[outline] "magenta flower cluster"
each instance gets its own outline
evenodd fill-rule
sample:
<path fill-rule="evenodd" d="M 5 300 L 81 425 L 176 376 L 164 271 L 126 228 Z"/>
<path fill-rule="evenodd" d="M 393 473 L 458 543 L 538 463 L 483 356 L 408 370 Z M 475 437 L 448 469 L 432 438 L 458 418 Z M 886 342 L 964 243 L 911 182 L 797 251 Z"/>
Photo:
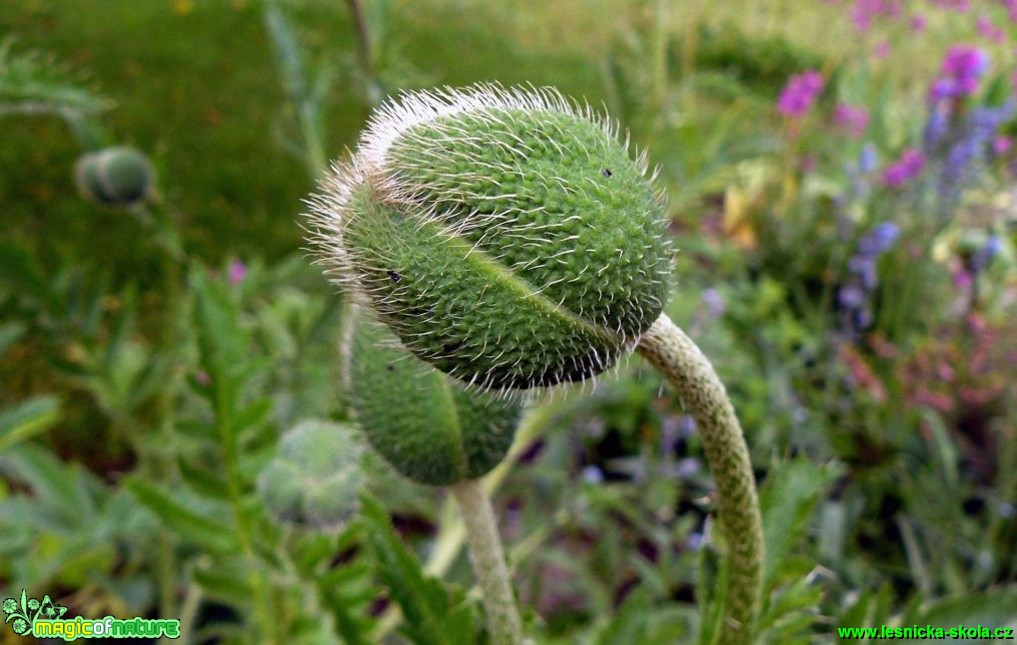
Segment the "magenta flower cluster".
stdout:
<path fill-rule="evenodd" d="M 976 29 L 979 35 L 995 43 L 1002 43 L 1005 39 L 1005 33 L 1003 29 L 995 25 L 989 17 L 985 15 L 980 15 L 976 21 Z"/>
<path fill-rule="evenodd" d="M 961 98 L 973 95 L 977 92 L 979 81 L 988 68 L 990 59 L 986 52 L 976 47 L 968 45 L 955 45 L 949 49 L 942 66 L 941 73 L 931 87 L 929 99 L 933 104 L 949 99 Z"/>
<path fill-rule="evenodd" d="M 869 123 L 869 113 L 863 108 L 841 103 L 835 107 L 833 115 L 833 120 L 836 125 L 844 130 L 853 138 L 860 138 L 866 129 Z"/>
<path fill-rule="evenodd" d="M 906 183 L 918 175 L 924 167 L 925 163 L 925 158 L 921 151 L 911 148 L 904 151 L 899 160 L 886 168 L 883 172 L 883 179 L 885 184 L 891 187 L 899 187 Z"/>
<path fill-rule="evenodd" d="M 874 19 L 883 16 L 891 18 L 900 17 L 903 4 L 901 0 L 856 0 L 850 11 L 851 21 L 859 32 L 867 32 L 871 27 Z"/>
<path fill-rule="evenodd" d="M 800 117 L 805 115 L 811 108 L 816 98 L 822 90 L 825 84 L 823 77 L 818 71 L 811 70 L 801 74 L 792 76 L 783 89 L 777 103 L 777 108 L 780 113 L 789 117 Z"/>

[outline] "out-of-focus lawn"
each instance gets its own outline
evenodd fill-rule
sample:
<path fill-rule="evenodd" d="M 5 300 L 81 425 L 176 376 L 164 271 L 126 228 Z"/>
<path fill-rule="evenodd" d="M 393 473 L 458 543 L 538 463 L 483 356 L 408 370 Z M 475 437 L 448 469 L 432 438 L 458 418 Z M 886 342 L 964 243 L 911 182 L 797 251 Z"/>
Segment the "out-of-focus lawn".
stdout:
<path fill-rule="evenodd" d="M 295 220 L 310 186 L 303 167 L 285 154 L 272 134 L 284 100 L 258 3 L 112 0 L 6 2 L 0 8 L 0 33 L 16 33 L 18 48 L 40 48 L 89 73 L 92 88 L 117 100 L 106 121 L 113 137 L 152 153 L 170 201 L 185 217 L 185 237 L 193 252 L 213 260 L 232 254 L 280 257 L 300 246 L 300 232 Z M 70 170 L 81 149 L 62 123 L 48 120 L 0 119 L 0 203 L 4 204 L 5 234 L 23 240 L 54 263 L 93 250 L 92 261 L 126 277 L 148 266 L 149 250 L 127 228 L 110 223 L 122 213 L 100 212 L 74 195 Z M 430 84 L 460 84 L 483 79 L 559 85 L 566 93 L 599 97 L 598 67 L 575 48 L 536 49 L 504 39 L 498 24 L 447 5 L 420 15 L 409 2 L 397 6 L 391 27 L 402 50 L 414 52 L 412 64 Z M 353 34 L 341 2 L 295 5 L 292 16 L 304 39 L 321 56 L 334 57 L 339 77 L 328 101 L 329 156 L 337 156 L 355 140 L 367 112 L 350 90 L 344 64 L 353 52 Z M 578 32 L 570 34 L 573 43 L 583 40 Z"/>

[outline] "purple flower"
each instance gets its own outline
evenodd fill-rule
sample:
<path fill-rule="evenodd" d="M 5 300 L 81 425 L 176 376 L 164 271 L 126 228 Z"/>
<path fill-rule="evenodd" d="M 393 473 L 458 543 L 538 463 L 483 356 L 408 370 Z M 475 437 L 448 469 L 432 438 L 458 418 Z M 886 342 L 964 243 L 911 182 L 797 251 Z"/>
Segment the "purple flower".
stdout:
<path fill-rule="evenodd" d="M 864 173 L 868 173 L 874 171 L 878 165 L 878 151 L 876 147 L 873 143 L 869 142 L 864 145 L 859 156 L 859 169 Z"/>
<path fill-rule="evenodd" d="M 792 76 L 782 91 L 777 103 L 777 108 L 780 113 L 789 117 L 802 117 L 810 110 L 816 98 L 823 88 L 825 84 L 823 77 L 818 71 L 811 70 L 801 74 Z"/>
<path fill-rule="evenodd" d="M 247 274 L 247 267 L 241 260 L 235 260 L 230 265 L 228 271 L 228 281 L 231 286 L 236 286 L 244 280 Z"/>
<path fill-rule="evenodd" d="M 838 292 L 838 303 L 842 309 L 851 310 L 860 308 L 865 302 L 865 295 L 861 288 L 857 285 L 849 284 L 840 288 Z"/>
<path fill-rule="evenodd" d="M 949 128 L 949 123 L 946 115 L 938 106 L 933 106 L 930 110 L 929 116 L 923 132 L 923 143 L 927 151 L 936 147 L 945 137 Z"/>
<path fill-rule="evenodd" d="M 884 182 L 889 186 L 894 188 L 899 187 L 911 180 L 919 174 L 925 165 L 925 157 L 919 150 L 912 148 L 904 151 L 904 152 L 899 160 L 884 170 L 883 177 Z"/>
<path fill-rule="evenodd" d="M 948 98 L 971 96 L 977 91 L 980 78 L 984 75 L 988 68 L 990 59 L 986 52 L 974 46 L 966 45 L 953 45 L 948 51 L 941 68 L 941 75 L 933 85 L 930 95 L 930 100 L 935 102 Z"/>
<path fill-rule="evenodd" d="M 854 107 L 847 104 L 838 104 L 834 110 L 833 117 L 835 123 L 849 133 L 852 138 L 860 138 L 869 124 L 869 113 L 863 108 Z"/>
<path fill-rule="evenodd" d="M 706 308 L 710 320 L 715 320 L 722 316 L 726 309 L 726 303 L 722 295 L 716 289 L 711 287 L 704 290 L 701 295 L 702 301 Z"/>
<path fill-rule="evenodd" d="M 983 270 L 989 266 L 993 260 L 1003 249 L 1003 241 L 1001 237 L 997 235 L 991 235 L 980 249 L 973 256 L 970 263 L 972 272 L 977 272 Z"/>
<path fill-rule="evenodd" d="M 939 175 L 937 187 L 941 215 L 945 217 L 967 186 L 976 178 L 989 153 L 995 149 L 995 141 L 998 137 L 999 128 L 1011 118 L 1017 108 L 1017 103 L 1012 101 L 998 107 L 977 107 L 971 110 L 966 119 L 957 123 L 955 134 L 951 137 Z"/>
<path fill-rule="evenodd" d="M 847 262 L 848 276 L 837 292 L 837 305 L 842 314 L 842 323 L 845 329 L 856 333 L 868 327 L 872 321 L 872 314 L 869 307 L 871 294 L 875 291 L 878 284 L 877 262 L 880 255 L 892 247 L 900 235 L 900 228 L 892 222 L 883 222 L 874 227 L 858 241 L 856 250 Z"/>
<path fill-rule="evenodd" d="M 595 465 L 587 465 L 582 471 L 582 477 L 585 482 L 591 484 L 599 484 L 604 482 L 604 474 L 602 470 Z"/>
<path fill-rule="evenodd" d="M 927 21 L 926 17 L 922 14 L 917 14 L 911 17 L 910 25 L 913 32 L 919 33 L 924 32 L 927 25 Z M 1017 2 L 1017 0 L 1013 1 Z"/>
<path fill-rule="evenodd" d="M 884 252 L 893 246 L 899 236 L 900 232 L 898 225 L 891 222 L 885 222 L 879 224 L 875 227 L 859 241 L 858 249 L 861 254 L 869 256 L 875 256 Z"/>
<path fill-rule="evenodd" d="M 995 154 L 1000 156 L 1009 151 L 1012 147 L 1012 139 L 1007 136 L 1000 136 L 995 138 L 992 144 L 992 149 Z"/>

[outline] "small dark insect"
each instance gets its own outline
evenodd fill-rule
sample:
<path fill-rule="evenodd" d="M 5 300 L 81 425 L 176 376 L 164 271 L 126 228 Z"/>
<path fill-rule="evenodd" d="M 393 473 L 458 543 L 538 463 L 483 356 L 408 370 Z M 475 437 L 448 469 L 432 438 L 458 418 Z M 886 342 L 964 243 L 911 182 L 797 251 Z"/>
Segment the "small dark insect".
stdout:
<path fill-rule="evenodd" d="M 612 171 L 608 168 L 603 168 L 601 172 L 601 174 L 605 177 L 609 178 L 613 175 Z"/>
<path fill-rule="evenodd" d="M 442 345 L 442 349 L 445 355 L 450 355 L 456 352 L 462 348 L 463 344 L 462 342 L 454 342 L 450 343 L 445 343 Z"/>
<path fill-rule="evenodd" d="M 394 271 L 388 271 L 388 275 L 391 281 L 397 283 L 401 281 L 402 277 L 400 274 Z"/>
<path fill-rule="evenodd" d="M 386 367 L 389 372 L 393 372 L 395 371 L 395 367 L 391 364 L 386 365 Z"/>

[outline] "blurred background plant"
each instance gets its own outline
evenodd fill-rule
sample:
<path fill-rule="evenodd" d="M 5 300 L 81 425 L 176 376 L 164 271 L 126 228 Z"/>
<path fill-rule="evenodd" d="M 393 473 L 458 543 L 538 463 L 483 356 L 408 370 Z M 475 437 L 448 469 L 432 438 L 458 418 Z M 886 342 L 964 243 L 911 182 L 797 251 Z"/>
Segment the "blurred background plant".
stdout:
<path fill-rule="evenodd" d="M 716 360 L 745 426 L 760 480 L 768 545 L 763 641 L 828 642 L 836 625 L 1015 624 L 1017 600 L 1017 172 L 1014 3 L 875 0 L 751 3 L 577 0 L 538 4 L 383 0 L 85 2 L 20 0 L 0 5 L 0 196 L 5 218 L 0 264 L 0 594 L 48 593 L 76 614 L 181 617 L 188 642 L 472 642 L 483 637 L 478 605 L 464 603 L 471 578 L 455 513 L 439 494 L 401 482 L 375 458 L 299 437 L 347 420 L 338 392 L 341 301 L 302 256 L 296 214 L 325 162 L 353 144 L 370 108 L 398 89 L 489 80 L 553 86 L 607 108 L 657 166 L 669 199 L 678 253 L 676 294 L 670 312 Z M 717 628 L 723 546 L 711 535 L 712 487 L 693 424 L 657 376 L 634 359 L 584 392 L 553 396 L 530 410 L 511 460 L 490 478 L 529 631 L 539 642 L 710 642 Z M 126 146 L 141 154 L 152 169 L 142 199 L 106 206 L 80 198 L 72 180 L 77 159 Z M 320 443 L 351 476 L 308 480 L 301 501 L 320 488 L 350 489 L 338 521 L 308 521 L 270 481 Z M 346 520 L 360 478 L 362 509 Z"/>

